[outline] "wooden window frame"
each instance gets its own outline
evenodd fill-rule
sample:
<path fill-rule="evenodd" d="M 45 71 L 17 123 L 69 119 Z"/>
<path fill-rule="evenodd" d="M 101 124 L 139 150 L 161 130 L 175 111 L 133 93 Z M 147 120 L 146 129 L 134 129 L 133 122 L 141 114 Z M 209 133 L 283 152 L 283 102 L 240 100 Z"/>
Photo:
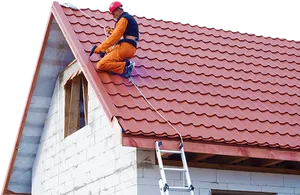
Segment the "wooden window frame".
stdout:
<path fill-rule="evenodd" d="M 70 78 L 66 83 L 64 87 L 65 91 L 65 98 L 64 119 L 65 119 L 64 126 L 64 137 L 66 137 L 74 133 L 80 129 L 82 127 L 88 124 L 88 85 L 87 81 L 82 72 L 77 72 L 73 74 L 72 74 Z M 80 93 L 82 93 L 83 103 L 84 125 L 80 123 Z"/>

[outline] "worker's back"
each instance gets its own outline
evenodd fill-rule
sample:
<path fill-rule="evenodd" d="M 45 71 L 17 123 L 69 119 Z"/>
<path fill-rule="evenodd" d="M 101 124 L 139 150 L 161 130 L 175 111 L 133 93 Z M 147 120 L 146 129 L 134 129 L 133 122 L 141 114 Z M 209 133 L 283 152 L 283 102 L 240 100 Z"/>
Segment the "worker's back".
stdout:
<path fill-rule="evenodd" d="M 123 35 L 123 38 L 126 38 L 126 36 L 132 36 L 136 38 L 135 42 L 136 41 L 140 40 L 139 39 L 139 32 L 138 25 L 136 21 L 133 17 L 134 16 L 132 16 L 126 12 L 123 12 L 123 13 L 118 20 L 122 18 L 126 18 L 128 22 L 127 27 Z"/>

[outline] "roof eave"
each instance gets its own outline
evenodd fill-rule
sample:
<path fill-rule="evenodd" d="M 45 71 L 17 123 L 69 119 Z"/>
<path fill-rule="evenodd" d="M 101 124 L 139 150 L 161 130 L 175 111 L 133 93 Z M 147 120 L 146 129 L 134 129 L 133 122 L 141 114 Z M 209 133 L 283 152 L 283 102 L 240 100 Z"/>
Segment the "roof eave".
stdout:
<path fill-rule="evenodd" d="M 299 151 L 286 150 L 282 149 L 275 148 L 242 146 L 220 144 L 218 143 L 211 143 L 199 142 L 192 140 L 188 140 L 184 142 L 185 152 L 189 152 L 207 154 L 221 155 L 254 158 L 269 159 L 273 160 L 294 161 L 300 162 L 300 155 Z M 168 150 L 174 150 L 174 148 L 178 148 L 179 139 L 170 139 L 153 137 L 143 136 L 137 136 L 127 135 L 123 133 L 122 138 L 122 145 L 125 146 L 134 147 L 144 149 L 150 149 L 155 150 L 155 141 L 158 140 L 163 142 L 163 148 Z"/>

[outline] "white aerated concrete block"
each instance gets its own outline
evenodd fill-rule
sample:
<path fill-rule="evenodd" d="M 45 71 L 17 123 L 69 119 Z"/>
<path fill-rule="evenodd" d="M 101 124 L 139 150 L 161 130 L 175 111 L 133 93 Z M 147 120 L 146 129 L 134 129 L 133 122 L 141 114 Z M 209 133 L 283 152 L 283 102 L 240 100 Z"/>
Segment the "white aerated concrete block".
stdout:
<path fill-rule="evenodd" d="M 251 173 L 251 184 L 265 185 L 276 186 L 283 186 L 283 175 L 279 174 L 265 173 L 258 173 L 254 172 L 256 173 Z"/>
<path fill-rule="evenodd" d="M 114 195 L 128 195 L 126 194 L 130 195 L 128 194 L 133 195 L 140 195 L 138 194 L 137 193 L 137 186 L 135 185 L 131 185 L 133 186 L 129 186 L 125 188 L 121 188 L 119 191 L 117 187 L 116 190 L 116 191 Z"/>
<path fill-rule="evenodd" d="M 272 192 L 277 193 L 275 192 L 282 193 L 294 193 L 295 189 L 294 191 L 294 188 L 285 187 L 271 186 L 261 186 L 262 188 L 262 192 Z"/>
<path fill-rule="evenodd" d="M 298 175 L 284 175 L 283 178 L 284 182 L 284 186 L 289 187 L 293 187 L 300 188 L 300 176 Z"/>
<path fill-rule="evenodd" d="M 234 184 L 228 183 L 227 185 L 228 189 L 238 191 L 242 191 L 257 192 L 261 192 L 261 186 L 259 185 L 255 185 L 239 184 Z"/>
<path fill-rule="evenodd" d="M 209 189 L 200 189 L 199 192 L 200 192 L 199 195 L 211 195 L 211 190 Z"/>
<path fill-rule="evenodd" d="M 240 184 L 249 184 L 251 183 L 250 178 L 250 173 L 248 172 L 233 171 L 221 170 L 217 170 L 217 182 L 225 183 Z"/>
<path fill-rule="evenodd" d="M 190 167 L 189 170 L 191 178 L 197 178 L 197 181 L 212 182 L 217 182 L 217 170 L 213 169 L 202 169 Z"/>

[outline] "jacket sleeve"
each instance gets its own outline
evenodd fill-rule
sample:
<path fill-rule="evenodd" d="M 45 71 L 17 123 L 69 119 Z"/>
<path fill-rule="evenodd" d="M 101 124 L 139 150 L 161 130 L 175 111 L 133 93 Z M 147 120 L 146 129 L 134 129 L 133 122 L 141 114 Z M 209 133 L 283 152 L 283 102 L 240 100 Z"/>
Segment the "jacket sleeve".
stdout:
<path fill-rule="evenodd" d="M 118 42 L 123 35 L 127 27 L 128 21 L 126 18 L 121 18 L 116 25 L 116 26 L 111 35 L 100 45 L 95 49 L 95 53 L 98 53 L 103 52 L 110 47 Z"/>

